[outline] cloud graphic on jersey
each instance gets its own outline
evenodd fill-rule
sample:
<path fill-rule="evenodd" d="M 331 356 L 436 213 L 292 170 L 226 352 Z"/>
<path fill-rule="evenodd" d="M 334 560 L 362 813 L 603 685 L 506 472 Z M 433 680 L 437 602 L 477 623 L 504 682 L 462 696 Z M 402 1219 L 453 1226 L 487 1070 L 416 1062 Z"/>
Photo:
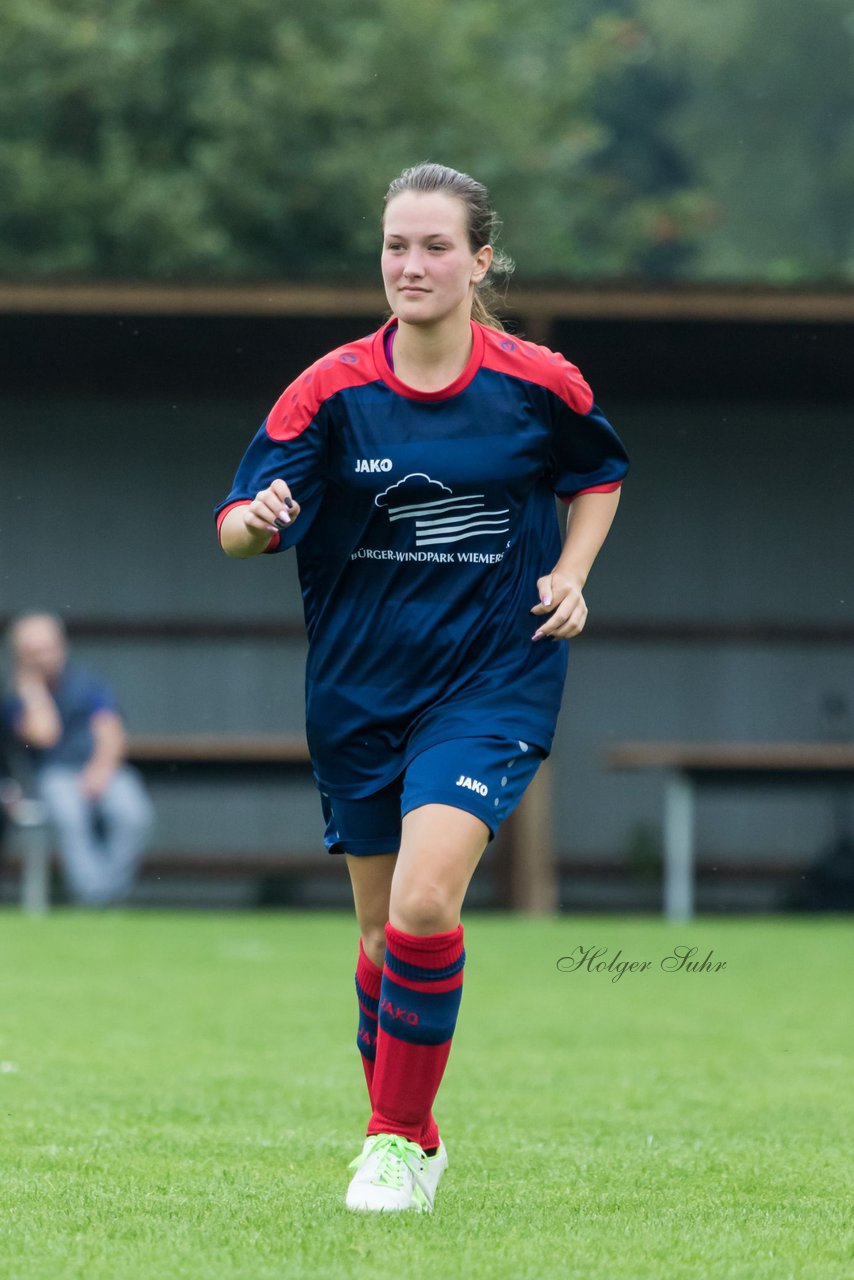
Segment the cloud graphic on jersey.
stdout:
<path fill-rule="evenodd" d="M 404 497 L 425 491 L 433 497 L 437 497 L 442 493 L 451 494 L 452 490 L 440 482 L 432 479 L 424 473 L 410 473 L 401 480 L 388 488 L 374 499 L 376 507 L 391 506 L 391 495 L 394 494 L 396 503 Z M 409 494 L 404 493 L 404 488 L 408 488 Z"/>
<path fill-rule="evenodd" d="M 484 494 L 454 495 L 451 488 L 423 473 L 412 473 L 377 496 L 374 503 L 379 507 L 387 506 L 390 521 L 415 520 L 416 546 L 436 545 L 491 535 L 504 534 L 509 531 L 509 509 L 484 510 Z M 416 495 L 427 499 L 413 503 L 410 499 Z"/>

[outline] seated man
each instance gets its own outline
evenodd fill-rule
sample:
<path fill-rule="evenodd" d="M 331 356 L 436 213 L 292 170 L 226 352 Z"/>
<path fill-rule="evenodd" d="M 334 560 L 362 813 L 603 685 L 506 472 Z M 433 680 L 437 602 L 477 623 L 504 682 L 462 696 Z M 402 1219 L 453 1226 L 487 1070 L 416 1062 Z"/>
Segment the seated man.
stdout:
<path fill-rule="evenodd" d="M 35 772 L 37 791 L 55 828 L 66 882 L 72 899 L 80 904 L 103 905 L 123 899 L 131 889 L 152 822 L 152 808 L 138 773 L 124 762 L 125 734 L 123 723 L 106 685 L 68 660 L 63 622 L 54 615 L 33 613 L 19 617 L 9 629 L 13 693 L 3 704 L 3 718 L 15 741 L 26 748 Z"/>

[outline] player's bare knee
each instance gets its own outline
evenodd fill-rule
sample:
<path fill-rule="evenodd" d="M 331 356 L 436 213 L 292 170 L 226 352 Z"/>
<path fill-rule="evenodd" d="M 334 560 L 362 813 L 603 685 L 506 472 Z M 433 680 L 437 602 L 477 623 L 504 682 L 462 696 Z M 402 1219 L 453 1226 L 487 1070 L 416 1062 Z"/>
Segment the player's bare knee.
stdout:
<path fill-rule="evenodd" d="M 369 959 L 378 967 L 382 967 L 385 958 L 386 942 L 384 923 L 380 926 L 362 927 L 361 932 L 362 946 Z"/>
<path fill-rule="evenodd" d="M 417 884 L 396 893 L 393 888 L 390 906 L 390 921 L 394 927 L 419 936 L 449 931 L 458 923 L 459 905 L 446 886 L 439 884 Z"/>

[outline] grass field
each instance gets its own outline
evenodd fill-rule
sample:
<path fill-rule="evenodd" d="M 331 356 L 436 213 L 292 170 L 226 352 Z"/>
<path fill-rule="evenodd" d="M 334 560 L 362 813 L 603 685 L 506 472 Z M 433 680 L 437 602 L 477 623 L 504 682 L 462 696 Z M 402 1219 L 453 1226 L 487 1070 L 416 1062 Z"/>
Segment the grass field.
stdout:
<path fill-rule="evenodd" d="M 317 1277 L 574 1278 L 581 1280 L 784 1279 L 854 1276 L 853 934 L 849 921 L 707 919 L 682 928 L 647 919 L 565 917 L 544 922 L 476 914 L 465 917 L 467 961 L 460 1022 L 436 1111 L 451 1160 L 432 1216 L 352 1216 L 342 1206 L 350 1159 L 360 1150 L 369 1109 L 355 1042 L 354 922 L 339 914 L 94 914 L 66 911 L 36 920 L 5 910 L 0 915 L 0 1272 L 4 1280 Z M 608 949 L 604 960 L 651 960 L 649 970 L 623 973 L 559 969 L 557 961 L 593 944 Z M 727 965 L 720 971 L 664 972 L 660 963 L 680 944 Z"/>

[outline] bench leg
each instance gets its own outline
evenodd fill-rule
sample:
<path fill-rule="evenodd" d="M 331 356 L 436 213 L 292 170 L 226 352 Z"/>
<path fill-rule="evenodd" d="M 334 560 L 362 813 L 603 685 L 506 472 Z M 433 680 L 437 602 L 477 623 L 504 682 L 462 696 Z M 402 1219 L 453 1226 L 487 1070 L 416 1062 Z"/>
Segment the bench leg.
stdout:
<path fill-rule="evenodd" d="M 50 830 L 41 805 L 37 801 L 20 801 L 15 819 L 17 828 L 22 867 L 21 904 L 23 911 L 29 914 L 45 914 L 50 908 Z"/>
<path fill-rule="evenodd" d="M 664 911 L 667 918 L 675 922 L 691 920 L 694 909 L 694 796 L 692 782 L 675 772 L 668 777 L 665 788 L 664 811 Z"/>
<path fill-rule="evenodd" d="M 551 760 L 547 759 L 540 766 L 512 818 L 511 845 L 510 908 L 515 911 L 543 915 L 554 914 L 558 908 L 558 886 L 552 835 L 552 771 Z"/>

